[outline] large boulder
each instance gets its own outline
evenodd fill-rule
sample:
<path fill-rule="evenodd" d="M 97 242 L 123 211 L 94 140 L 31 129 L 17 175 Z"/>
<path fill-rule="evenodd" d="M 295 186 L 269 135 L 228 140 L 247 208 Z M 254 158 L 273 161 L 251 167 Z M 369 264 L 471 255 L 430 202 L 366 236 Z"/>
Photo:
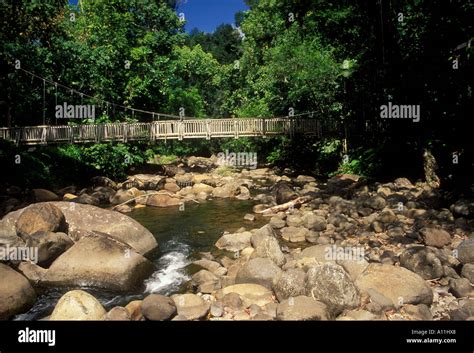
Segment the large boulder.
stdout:
<path fill-rule="evenodd" d="M 25 244 L 24 240 L 18 236 L 15 228 L 15 224 L 12 222 L 7 222 L 7 220 L 0 220 L 0 252 L 2 247 L 7 246 L 7 245 L 11 247 L 22 246 Z"/>
<path fill-rule="evenodd" d="M 168 191 L 172 193 L 175 193 L 179 191 L 180 189 L 180 188 L 176 182 L 168 182 L 170 183 L 165 183 L 164 188 L 164 190 Z"/>
<path fill-rule="evenodd" d="M 376 217 L 377 221 L 385 224 L 389 224 L 397 221 L 397 217 L 395 213 L 390 209 L 385 209 Z"/>
<path fill-rule="evenodd" d="M 249 200 L 251 196 L 250 194 L 250 190 L 246 187 L 244 186 L 240 186 L 237 190 L 236 195 L 237 193 L 236 199 L 241 200 Z"/>
<path fill-rule="evenodd" d="M 131 176 L 124 182 L 120 185 L 124 189 L 130 189 L 134 187 L 140 190 L 161 190 L 164 186 L 166 179 L 161 176 L 153 174 L 137 174 L 132 176 Z"/>
<path fill-rule="evenodd" d="M 341 266 L 342 266 L 344 270 L 348 273 L 352 280 L 355 281 L 362 272 L 368 267 L 369 263 L 363 258 L 357 258 L 353 259 L 348 259 L 336 260 L 336 263 Z"/>
<path fill-rule="evenodd" d="M 177 313 L 177 309 L 174 301 L 170 298 L 162 295 L 156 294 L 151 294 L 145 298 L 141 304 L 141 311 L 143 315 L 147 320 L 160 321 L 169 320 Z"/>
<path fill-rule="evenodd" d="M 187 320 L 198 320 L 206 317 L 209 312 L 210 304 L 206 302 L 200 297 L 194 294 L 183 294 L 181 295 L 177 295 L 171 296 L 174 302 L 177 309 L 178 315 L 183 317 Z"/>
<path fill-rule="evenodd" d="M 38 255 L 37 264 L 42 267 L 46 268 L 59 256 L 72 246 L 73 246 L 74 242 L 69 238 L 67 234 L 58 232 L 57 233 L 40 231 L 33 234 L 31 236 L 27 242 L 27 246 L 33 247 L 38 249 Z"/>
<path fill-rule="evenodd" d="M 84 193 L 78 197 L 77 197 L 70 199 L 70 201 L 75 203 L 86 204 L 90 205 L 97 206 L 101 204 L 101 200 L 97 197 Z M 69 199 L 67 198 L 63 199 L 66 201 Z"/>
<path fill-rule="evenodd" d="M 313 258 L 318 262 L 322 263 L 329 262 L 335 263 L 335 258 L 333 259 L 330 255 L 329 257 L 332 247 L 329 245 L 313 245 L 315 246 L 308 247 L 303 250 L 297 257 L 301 259 L 306 258 Z"/>
<path fill-rule="evenodd" d="M 22 212 L 20 213 L 16 222 L 16 230 L 19 236 L 25 237 L 40 231 L 49 232 L 62 232 L 67 231 L 67 226 L 64 214 L 58 207 L 51 203 L 37 203 L 24 208 Z M 20 211 L 16 211 L 15 214 Z"/>
<path fill-rule="evenodd" d="M 408 179 L 404 177 L 401 177 L 394 180 L 394 185 L 398 188 L 405 188 L 409 189 L 414 188 L 414 186 L 409 179 Z"/>
<path fill-rule="evenodd" d="M 470 281 L 470 283 L 474 284 L 474 264 L 465 264 L 462 268 L 461 275 L 466 278 Z"/>
<path fill-rule="evenodd" d="M 237 284 L 226 287 L 213 294 L 218 299 L 224 298 L 227 294 L 231 293 L 235 293 L 239 295 L 242 300 L 245 307 L 247 307 L 253 304 L 260 306 L 264 306 L 274 302 L 273 295 L 272 291 L 265 287 L 261 285 L 252 283 L 247 283 L 243 284 Z"/>
<path fill-rule="evenodd" d="M 292 297 L 278 304 L 277 309 L 277 320 L 293 321 L 328 320 L 329 315 L 325 304 L 310 297 L 301 295 L 301 296 Z"/>
<path fill-rule="evenodd" d="M 32 307 L 36 300 L 36 293 L 26 278 L 6 265 L 0 263 L 0 320 L 4 320 L 8 319 L 14 315 L 27 311 L 28 309 Z"/>
<path fill-rule="evenodd" d="M 457 248 L 457 256 L 459 261 L 464 264 L 470 263 L 474 263 L 474 238 L 469 238 L 471 239 L 464 240 Z"/>
<path fill-rule="evenodd" d="M 60 200 L 59 196 L 57 195 L 53 192 L 46 189 L 33 189 L 32 192 L 35 202 L 41 202 L 56 201 Z"/>
<path fill-rule="evenodd" d="M 44 268 L 39 266 L 33 262 L 29 261 L 23 261 L 21 262 L 20 262 L 17 268 L 18 272 L 19 272 L 28 279 L 31 285 L 35 286 L 42 281 L 42 279 L 48 270 Z"/>
<path fill-rule="evenodd" d="M 210 194 L 212 193 L 214 188 L 212 186 L 202 183 L 196 183 L 198 184 L 194 184 L 192 188 L 193 192 L 193 193 L 198 194 L 202 192 L 204 192 L 208 194 Z"/>
<path fill-rule="evenodd" d="M 272 190 L 275 194 L 275 196 L 277 204 L 283 204 L 292 200 L 298 197 L 297 193 L 293 190 L 289 184 L 284 181 L 280 181 L 275 184 L 272 188 Z"/>
<path fill-rule="evenodd" d="M 37 209 L 46 209 L 48 213 L 58 213 L 54 209 L 54 207 L 60 210 L 65 217 L 65 221 L 68 227 L 68 234 L 74 241 L 93 231 L 107 234 L 111 237 L 119 241 L 127 244 L 137 252 L 143 255 L 149 253 L 157 247 L 157 243 L 154 235 L 139 223 L 131 218 L 118 212 L 99 208 L 94 206 L 67 202 L 50 202 L 48 203 L 38 203 L 10 213 L 3 218 L 5 222 L 13 224 L 17 223 L 25 212 L 27 212 L 25 217 L 32 212 L 36 214 Z M 46 226 L 43 228 L 36 226 L 28 226 L 25 219 L 25 228 L 23 228 L 23 223 L 20 221 L 20 229 L 27 229 L 31 234 L 37 231 L 63 231 L 62 227 L 54 227 Z M 54 216 L 55 224 L 60 224 L 60 216 Z M 41 224 L 42 215 L 39 220 L 33 218 Z"/>
<path fill-rule="evenodd" d="M 303 227 L 298 227 L 290 226 L 281 229 L 281 234 L 283 239 L 290 242 L 302 242 L 306 241 L 306 237 L 309 233 L 308 229 L 307 229 Z"/>
<path fill-rule="evenodd" d="M 125 308 L 129 313 L 132 321 L 142 321 L 145 319 L 143 315 L 141 310 L 142 300 L 134 300 L 126 305 Z"/>
<path fill-rule="evenodd" d="M 238 272 L 235 281 L 236 284 L 243 283 L 252 283 L 259 284 L 268 288 L 271 289 L 274 281 L 276 277 L 280 274 L 281 270 L 273 261 L 267 258 L 255 258 L 248 261 Z"/>
<path fill-rule="evenodd" d="M 471 285 L 469 280 L 466 278 L 451 278 L 449 281 L 449 289 L 452 294 L 457 298 L 468 297 L 472 291 Z"/>
<path fill-rule="evenodd" d="M 335 190 L 346 188 L 350 186 L 359 181 L 360 177 L 360 176 L 352 174 L 340 174 L 329 179 L 327 182 L 328 189 L 332 191 L 337 191 Z"/>
<path fill-rule="evenodd" d="M 290 297 L 294 297 L 305 294 L 305 277 L 306 275 L 304 271 L 300 269 L 290 269 L 281 273 L 276 279 L 274 284 L 273 289 L 277 298 L 280 302 Z"/>
<path fill-rule="evenodd" d="M 113 239 L 102 236 L 90 236 L 81 238 L 78 242 L 67 251 L 54 261 L 42 281 L 43 285 L 58 286 L 89 286 L 104 289 L 119 291 L 130 291 L 141 287 L 143 280 L 150 276 L 154 271 L 154 265 L 144 257 L 125 245 Z"/>
<path fill-rule="evenodd" d="M 328 263 L 313 267 L 308 270 L 306 278 L 306 295 L 310 296 L 326 304 L 329 310 L 332 314 L 337 315 L 346 309 L 351 309 L 358 306 L 360 300 L 358 291 L 351 279 L 341 266 L 335 264 Z"/>
<path fill-rule="evenodd" d="M 106 311 L 98 300 L 90 294 L 81 290 L 74 290 L 68 292 L 62 296 L 56 305 L 50 318 L 51 321 L 65 321 L 76 320 L 80 321 L 101 320 L 106 313 Z"/>
<path fill-rule="evenodd" d="M 383 197 L 379 196 L 374 196 L 367 198 L 364 202 L 364 206 L 371 208 L 375 210 L 382 210 L 386 205 L 386 201 Z"/>
<path fill-rule="evenodd" d="M 311 229 L 317 231 L 322 231 L 326 230 L 327 226 L 327 223 L 324 217 L 316 215 L 312 213 L 308 213 L 303 216 L 304 226 L 309 229 Z"/>
<path fill-rule="evenodd" d="M 268 258 L 272 260 L 277 266 L 281 267 L 286 261 L 286 259 L 281 249 L 277 239 L 275 237 L 266 235 L 253 234 L 251 240 L 252 245 L 255 250 L 252 255 L 252 257 L 257 258 Z"/>
<path fill-rule="evenodd" d="M 236 196 L 238 192 L 238 185 L 234 183 L 230 183 L 222 186 L 217 187 L 212 190 L 212 196 L 216 198 L 228 198 Z"/>
<path fill-rule="evenodd" d="M 450 210 L 457 215 L 467 217 L 471 217 L 474 213 L 474 200 L 469 200 L 461 199 L 457 201 L 452 205 L 451 204 Z"/>
<path fill-rule="evenodd" d="M 181 198 L 170 196 L 172 195 L 164 194 L 153 194 L 146 198 L 146 204 L 147 206 L 160 207 L 165 207 L 176 206 L 180 205 L 182 202 Z"/>
<path fill-rule="evenodd" d="M 430 305 L 433 300 L 433 292 L 426 282 L 420 276 L 405 268 L 390 265 L 374 264 L 369 265 L 365 271 L 357 278 L 355 284 L 361 293 L 368 293 L 369 290 L 374 290 L 385 297 L 391 300 L 394 306 L 398 306 L 404 304 L 423 304 Z"/>
<path fill-rule="evenodd" d="M 115 205 L 127 202 L 128 201 L 143 194 L 144 193 L 140 191 L 136 188 L 132 188 L 128 190 L 121 189 L 117 190 L 114 195 L 109 197 L 109 199 L 110 203 Z"/>
<path fill-rule="evenodd" d="M 429 248 L 422 246 L 417 246 L 406 249 L 400 256 L 400 265 L 421 276 L 424 280 L 439 278 L 443 276 L 444 272 L 443 265 L 440 259 L 437 257 L 436 252 Z"/>
<path fill-rule="evenodd" d="M 280 217 L 274 216 L 272 217 L 271 218 L 269 224 L 272 228 L 279 229 L 280 229 L 286 226 L 286 224 L 285 220 L 281 219 Z"/>
<path fill-rule="evenodd" d="M 92 177 L 90 181 L 95 187 L 107 187 L 112 189 L 116 189 L 117 188 L 117 184 L 112 180 L 111 179 L 104 176 L 94 176 L 96 177 Z"/>
<path fill-rule="evenodd" d="M 126 308 L 120 306 L 116 306 L 106 313 L 106 314 L 103 318 L 104 321 L 131 321 L 132 319 L 131 315 L 130 314 Z"/>
<path fill-rule="evenodd" d="M 224 267 L 219 263 L 218 262 L 207 259 L 203 259 L 195 261 L 194 260 L 193 264 L 209 271 L 215 274 L 223 271 Z"/>
<path fill-rule="evenodd" d="M 300 184 L 312 183 L 316 182 L 316 179 L 314 177 L 306 175 L 298 175 L 296 179 L 296 182 Z"/>
<path fill-rule="evenodd" d="M 221 288 L 221 283 L 218 277 L 213 273 L 204 269 L 199 271 L 192 276 L 192 284 L 197 287 L 199 292 L 207 293 L 211 293 L 215 290 Z"/>
<path fill-rule="evenodd" d="M 426 227 L 419 230 L 424 242 L 428 246 L 432 246 L 440 248 L 451 243 L 451 238 L 450 234 L 446 231 L 440 228 L 430 227 Z"/>
<path fill-rule="evenodd" d="M 228 234 L 224 234 L 214 245 L 219 249 L 236 252 L 236 251 L 240 251 L 247 247 L 251 246 L 251 242 L 252 232 L 247 232 Z"/>
<path fill-rule="evenodd" d="M 303 220 L 300 216 L 296 215 L 288 215 L 286 218 L 286 222 L 289 227 L 299 227 L 303 226 L 304 221 Z"/>

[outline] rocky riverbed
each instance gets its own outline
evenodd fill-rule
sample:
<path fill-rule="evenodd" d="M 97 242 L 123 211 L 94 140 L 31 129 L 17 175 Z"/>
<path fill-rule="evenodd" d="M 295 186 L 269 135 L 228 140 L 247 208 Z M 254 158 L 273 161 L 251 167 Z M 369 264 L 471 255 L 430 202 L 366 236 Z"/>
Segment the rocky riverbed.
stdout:
<path fill-rule="evenodd" d="M 322 182 L 305 175 L 290 176 L 268 168 L 234 171 L 228 168 L 216 168 L 214 159 L 191 157 L 181 163 L 163 167 L 159 174 L 136 174 L 119 183 L 103 177 L 92 178 L 91 187 L 80 190 L 74 186 L 52 191 L 41 189 L 32 190 L 29 201 L 22 198 L 20 190 L 12 187 L 0 208 L 5 215 L 0 222 L 0 249 L 32 248 L 38 250 L 36 261 L 4 260 L 0 263 L 0 319 L 9 319 L 32 308 L 41 292 L 51 288 L 72 289 L 62 296 L 46 319 L 53 320 L 470 320 L 474 318 L 474 249 L 473 226 L 474 202 L 468 198 L 447 204 L 442 194 L 422 183 L 414 184 L 403 177 L 388 183 L 368 183 L 353 175 L 341 175 Z M 150 259 L 159 245 L 150 230 L 126 215 L 134 209 L 146 207 L 173 207 L 183 210 L 192 205 L 226 198 L 255 201 L 253 212 L 242 217 L 242 228 L 232 232 L 224 232 L 217 242 L 194 263 L 196 270 L 184 291 L 170 295 L 152 294 L 106 311 L 88 288 L 116 292 L 143 293 L 147 279 L 159 270 Z M 265 226 L 251 227 L 255 219 Z"/>

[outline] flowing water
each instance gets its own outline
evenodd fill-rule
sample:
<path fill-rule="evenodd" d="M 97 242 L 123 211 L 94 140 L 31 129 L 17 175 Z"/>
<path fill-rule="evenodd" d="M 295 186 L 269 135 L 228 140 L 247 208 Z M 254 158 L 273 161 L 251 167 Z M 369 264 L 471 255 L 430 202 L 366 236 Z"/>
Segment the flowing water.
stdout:
<path fill-rule="evenodd" d="M 157 240 L 159 248 L 154 254 L 152 259 L 156 265 L 157 271 L 144 282 L 144 292 L 138 293 L 116 293 L 87 288 L 83 288 L 100 300 L 106 309 L 119 305 L 125 305 L 133 300 L 141 299 L 149 293 L 157 293 L 167 295 L 186 291 L 186 285 L 197 268 L 190 264 L 201 257 L 200 252 L 216 252 L 214 245 L 224 231 L 233 232 L 242 227 L 249 229 L 264 225 L 268 220 L 260 218 L 251 223 L 243 220 L 244 214 L 252 212 L 254 201 L 243 201 L 224 199 L 217 199 L 210 201 L 205 201 L 199 204 L 187 203 L 184 210 L 180 211 L 178 207 L 162 208 L 149 207 L 136 209 L 128 215 L 136 220 L 153 233 Z M 38 301 L 27 313 L 15 316 L 15 320 L 35 320 L 48 316 L 61 296 L 69 290 L 78 288 L 63 288 L 51 290 L 39 296 Z"/>

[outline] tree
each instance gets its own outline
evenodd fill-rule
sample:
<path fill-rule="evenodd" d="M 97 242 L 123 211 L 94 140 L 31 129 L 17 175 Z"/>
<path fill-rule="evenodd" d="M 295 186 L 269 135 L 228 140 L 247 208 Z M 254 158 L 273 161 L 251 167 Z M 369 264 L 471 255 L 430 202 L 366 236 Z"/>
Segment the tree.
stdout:
<path fill-rule="evenodd" d="M 198 44 L 201 46 L 204 51 L 211 53 L 216 60 L 221 64 L 231 64 L 240 57 L 241 51 L 241 39 L 238 31 L 229 24 L 222 24 L 217 27 L 215 31 L 211 33 L 205 33 L 197 29 L 193 29 L 187 38 L 186 42 L 191 48 Z"/>
<path fill-rule="evenodd" d="M 55 54 L 52 42 L 56 36 L 62 36 L 62 31 L 59 24 L 65 13 L 66 0 L 57 0 L 46 2 L 34 0 L 26 3 L 4 1 L 0 2 L 0 97 L 0 110 L 2 126 L 9 126 L 19 124 L 39 123 L 42 115 L 42 88 L 39 81 L 34 82 L 40 87 L 34 86 L 31 78 L 15 67 L 25 68 L 32 71 L 41 72 L 47 75 L 54 69 L 53 60 Z M 38 114 L 36 120 L 32 120 L 34 114 Z"/>

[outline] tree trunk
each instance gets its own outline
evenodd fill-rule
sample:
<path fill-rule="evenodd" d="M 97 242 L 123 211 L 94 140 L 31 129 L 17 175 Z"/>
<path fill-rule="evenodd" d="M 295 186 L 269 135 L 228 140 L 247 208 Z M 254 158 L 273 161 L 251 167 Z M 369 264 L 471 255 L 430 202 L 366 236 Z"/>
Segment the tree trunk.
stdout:
<path fill-rule="evenodd" d="M 438 166 L 435 158 L 429 149 L 425 148 L 423 154 L 423 163 L 424 169 L 425 179 L 428 185 L 433 188 L 439 188 L 440 186 L 440 179 L 437 174 Z"/>

